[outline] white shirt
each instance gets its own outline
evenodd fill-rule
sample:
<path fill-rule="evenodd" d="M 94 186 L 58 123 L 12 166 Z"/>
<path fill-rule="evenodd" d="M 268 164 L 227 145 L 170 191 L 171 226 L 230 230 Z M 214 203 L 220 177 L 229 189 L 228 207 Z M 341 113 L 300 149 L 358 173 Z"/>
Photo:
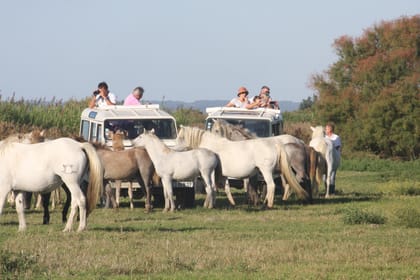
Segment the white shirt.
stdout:
<path fill-rule="evenodd" d="M 235 107 L 240 108 L 246 108 L 246 105 L 250 104 L 250 102 L 248 98 L 246 98 L 244 102 L 242 102 L 238 99 L 240 98 L 234 98 L 229 102 L 233 104 L 234 104 Z"/>
<path fill-rule="evenodd" d="M 336 134 L 332 133 L 334 134 L 329 135 L 331 136 L 326 135 L 325 137 L 331 140 L 333 143 L 334 148 L 340 153 L 341 149 L 341 141 L 340 137 Z"/>
<path fill-rule="evenodd" d="M 96 96 L 96 100 L 95 103 L 97 107 L 101 107 L 108 106 L 105 99 L 99 94 Z M 116 104 L 116 97 L 113 93 L 109 92 L 108 95 L 109 101 L 115 104 Z"/>

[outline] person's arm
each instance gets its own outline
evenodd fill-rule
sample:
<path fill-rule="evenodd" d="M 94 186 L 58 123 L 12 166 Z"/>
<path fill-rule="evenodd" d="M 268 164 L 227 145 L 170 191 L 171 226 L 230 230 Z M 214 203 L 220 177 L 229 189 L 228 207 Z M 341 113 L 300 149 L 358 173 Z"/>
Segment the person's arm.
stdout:
<path fill-rule="evenodd" d="M 90 101 L 89 104 L 89 108 L 94 108 L 96 105 L 96 96 L 93 96 Z"/>
<path fill-rule="evenodd" d="M 260 106 L 260 101 L 256 101 L 252 103 L 248 103 L 246 106 L 247 109 L 252 109 L 259 108 Z"/>
<path fill-rule="evenodd" d="M 114 94 L 110 93 L 109 93 L 105 96 L 103 96 L 104 99 L 107 105 L 115 105 L 116 103 L 116 98 Z"/>
<path fill-rule="evenodd" d="M 235 99 L 233 99 L 224 106 L 226 107 L 236 107 L 235 102 L 234 104 Z"/>

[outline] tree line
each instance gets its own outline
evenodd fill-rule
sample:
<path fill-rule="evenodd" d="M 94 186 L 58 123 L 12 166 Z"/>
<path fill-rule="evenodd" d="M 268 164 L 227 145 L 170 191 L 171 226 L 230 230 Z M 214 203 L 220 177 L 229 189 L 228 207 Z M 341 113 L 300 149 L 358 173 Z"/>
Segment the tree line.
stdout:
<path fill-rule="evenodd" d="M 365 30 L 361 36 L 357 38 L 343 36 L 334 41 L 333 45 L 339 59 L 323 73 L 314 75 L 311 80 L 311 84 L 316 93 L 312 107 L 319 122 L 333 121 L 338 127 L 342 137 L 352 150 L 367 151 L 386 157 L 399 157 L 411 159 L 419 158 L 420 146 L 420 20 L 420 14 L 412 17 L 403 17 L 396 20 L 383 22 Z"/>

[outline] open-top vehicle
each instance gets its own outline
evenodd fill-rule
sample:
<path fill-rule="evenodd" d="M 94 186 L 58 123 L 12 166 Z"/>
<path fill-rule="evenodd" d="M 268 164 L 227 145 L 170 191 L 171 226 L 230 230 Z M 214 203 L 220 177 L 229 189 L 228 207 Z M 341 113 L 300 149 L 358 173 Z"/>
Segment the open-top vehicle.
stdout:
<path fill-rule="evenodd" d="M 94 142 L 98 142 L 106 145 L 112 148 L 111 132 L 124 131 L 126 138 L 124 142 L 125 149 L 133 147 L 131 140 L 135 138 L 146 130 L 154 129 L 157 136 L 169 147 L 174 147 L 177 135 L 177 128 L 175 118 L 165 111 L 160 109 L 159 104 L 149 104 L 147 105 L 125 106 L 107 106 L 99 108 L 86 108 L 81 115 L 79 135 L 87 141 Z M 194 205 L 194 199 L 195 193 L 192 181 L 173 182 L 173 184 L 178 206 L 183 207 L 190 207 Z M 155 201 L 158 195 L 162 193 L 162 186 L 154 186 Z M 138 191 L 139 185 L 133 181 L 133 188 Z M 128 182 L 124 182 L 121 188 L 127 188 Z"/>

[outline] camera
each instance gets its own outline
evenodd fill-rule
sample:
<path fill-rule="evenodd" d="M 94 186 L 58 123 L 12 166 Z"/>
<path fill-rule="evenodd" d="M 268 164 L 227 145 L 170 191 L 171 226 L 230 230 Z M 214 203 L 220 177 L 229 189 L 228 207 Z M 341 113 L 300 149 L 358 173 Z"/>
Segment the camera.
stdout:
<path fill-rule="evenodd" d="M 101 92 L 99 90 L 95 90 L 93 93 L 94 96 L 96 96 Z"/>

